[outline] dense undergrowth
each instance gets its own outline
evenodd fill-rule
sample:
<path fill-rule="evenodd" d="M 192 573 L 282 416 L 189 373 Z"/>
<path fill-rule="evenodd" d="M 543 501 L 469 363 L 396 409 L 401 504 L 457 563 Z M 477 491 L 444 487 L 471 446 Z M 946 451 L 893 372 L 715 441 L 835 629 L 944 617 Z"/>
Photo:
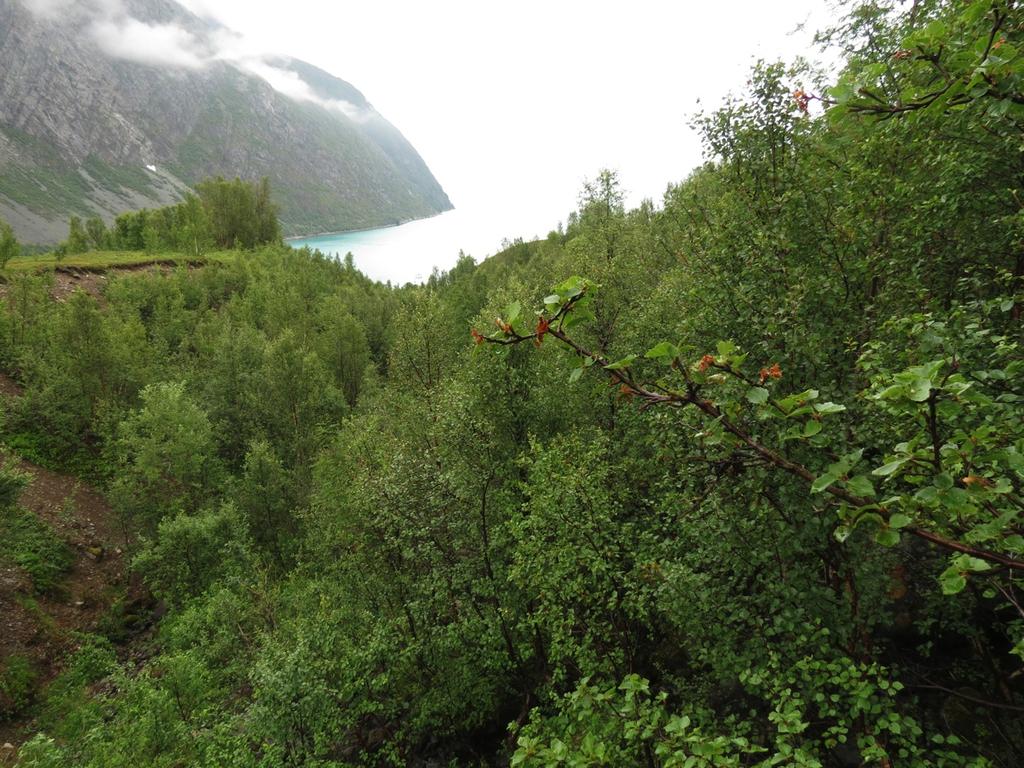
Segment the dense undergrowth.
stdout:
<path fill-rule="evenodd" d="M 7 435 L 33 435 L 33 449 L 59 463 L 86 453 L 126 522 L 139 533 L 135 569 L 168 608 L 145 665 L 120 665 L 108 638 L 86 641 L 38 704 L 39 735 L 20 750 L 24 766 L 644 765 L 649 766 L 1017 766 L 1024 757 L 1024 612 L 1021 600 L 1024 433 L 1021 318 L 1024 254 L 1020 156 L 1024 98 L 1017 52 L 1024 17 L 1014 2 L 916 3 L 906 14 L 861 3 L 830 40 L 846 50 L 849 64 L 831 91 L 806 67 L 758 66 L 747 93 L 699 120 L 709 162 L 654 203 L 626 211 L 614 173 L 589 183 L 566 227 L 535 243 L 520 243 L 477 266 L 468 257 L 422 286 L 386 287 L 319 255 L 274 246 L 189 269 L 111 279 L 102 304 L 80 292 L 62 304 L 49 301 L 45 276 L 13 275 L 0 323 L 0 363 L 26 387 L 3 421 Z"/>

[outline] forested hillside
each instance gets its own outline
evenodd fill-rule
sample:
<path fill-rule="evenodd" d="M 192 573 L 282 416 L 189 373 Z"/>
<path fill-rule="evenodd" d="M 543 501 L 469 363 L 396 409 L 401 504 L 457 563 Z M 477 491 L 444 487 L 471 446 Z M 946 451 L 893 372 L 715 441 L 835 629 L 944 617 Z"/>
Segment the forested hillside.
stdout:
<path fill-rule="evenodd" d="M 944 1 L 903 5 L 850 4 L 845 22 L 822 38 L 847 61 L 835 84 L 803 65 L 759 64 L 743 92 L 696 120 L 708 161 L 655 202 L 627 211 L 617 175 L 604 171 L 585 187 L 569 223 L 539 242 L 519 242 L 477 266 L 469 257 L 420 286 L 375 285 L 348 264 L 273 245 L 202 265 L 112 276 L 98 297 L 82 291 L 54 302 L 50 274 L 9 273 L 0 320 L 0 366 L 21 387 L 3 415 L 3 440 L 27 459 L 78 473 L 104 489 L 127 535 L 134 578 L 156 604 L 120 600 L 92 633 L 77 636 L 56 680 L 33 688 L 25 659 L 0 669 L 0 716 L 20 725 L 18 757 L 22 766 L 741 766 L 1016 766 L 1024 762 L 1024 338 L 1024 243 L 1021 160 L 1024 137 L 1024 13 L 1013 0 Z M 21 481 L 8 465 L 1 486 L 16 489 Z"/>

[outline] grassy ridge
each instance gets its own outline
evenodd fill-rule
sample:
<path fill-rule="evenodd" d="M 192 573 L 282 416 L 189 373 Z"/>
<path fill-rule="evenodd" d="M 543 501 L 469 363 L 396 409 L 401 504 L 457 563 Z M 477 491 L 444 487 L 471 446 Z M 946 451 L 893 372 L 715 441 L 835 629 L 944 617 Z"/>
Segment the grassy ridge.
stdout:
<path fill-rule="evenodd" d="M 71 268 L 98 271 L 108 269 L 140 266 L 163 263 L 202 263 L 214 261 L 227 262 L 236 257 L 238 251 L 226 250 L 209 252 L 200 259 L 187 258 L 183 253 L 170 251 L 151 252 L 143 251 L 92 251 L 80 254 L 70 255 L 58 260 L 53 252 L 36 255 L 22 256 L 11 260 L 6 267 L 8 271 L 38 271 L 60 268 Z"/>

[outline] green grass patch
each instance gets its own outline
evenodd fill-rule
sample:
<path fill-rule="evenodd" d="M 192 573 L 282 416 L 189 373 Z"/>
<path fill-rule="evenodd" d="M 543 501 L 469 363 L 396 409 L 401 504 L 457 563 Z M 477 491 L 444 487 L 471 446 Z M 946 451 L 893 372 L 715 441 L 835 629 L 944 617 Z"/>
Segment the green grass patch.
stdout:
<path fill-rule="evenodd" d="M 30 661 L 27 657 L 17 654 L 13 654 L 0 661 L 0 720 L 16 717 L 23 714 L 34 698 L 37 674 Z"/>
<path fill-rule="evenodd" d="M 106 468 L 99 451 L 91 444 L 83 442 L 74 445 L 69 449 L 65 441 L 57 441 L 52 434 L 31 430 L 31 426 L 23 422 L 20 428 L 7 430 L 7 425 L 0 426 L 0 438 L 5 448 L 29 462 L 53 471 L 74 475 L 88 482 L 101 484 L 107 480 Z"/>
<path fill-rule="evenodd" d="M 28 574 L 35 591 L 40 593 L 54 591 L 60 580 L 73 563 L 73 554 L 70 549 L 45 522 L 31 512 L 16 506 L 0 510 L 0 540 L 5 543 L 0 555 L 0 563 L 19 568 Z"/>
<path fill-rule="evenodd" d="M 102 722 L 103 710 L 102 703 L 91 695 L 90 686 L 114 673 L 118 668 L 115 650 L 110 641 L 99 635 L 79 635 L 80 647 L 68 656 L 63 671 L 44 689 L 37 711 L 38 722 L 43 730 L 62 739 L 72 740 L 84 734 L 92 727 Z"/>
<path fill-rule="evenodd" d="M 65 268 L 99 271 L 116 268 L 168 263 L 179 264 L 195 262 L 179 252 L 116 251 L 92 251 L 80 254 L 68 255 L 59 261 L 51 250 L 45 253 L 32 255 L 23 255 L 10 261 L 7 266 L 8 271 L 42 271 L 50 269 Z M 200 259 L 202 263 L 215 261 L 226 262 L 233 260 L 237 255 L 237 251 L 212 251 Z"/>
<path fill-rule="evenodd" d="M 43 637 L 50 641 L 55 642 L 63 638 L 63 631 L 54 617 L 47 613 L 34 595 L 18 594 L 15 599 L 25 612 L 34 620 L 37 627 Z"/>
<path fill-rule="evenodd" d="M 16 454 L 27 461 L 56 471 L 62 468 L 59 462 L 55 461 L 48 450 L 44 436 L 31 431 L 9 431 L 5 429 L 0 432 L 0 436 L 6 449 Z"/>

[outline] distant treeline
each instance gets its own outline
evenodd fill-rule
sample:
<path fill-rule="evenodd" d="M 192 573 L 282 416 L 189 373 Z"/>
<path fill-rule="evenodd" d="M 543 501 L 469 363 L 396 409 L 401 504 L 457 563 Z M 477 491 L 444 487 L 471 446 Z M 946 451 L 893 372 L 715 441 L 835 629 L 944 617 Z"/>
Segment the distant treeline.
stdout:
<path fill-rule="evenodd" d="M 251 248 L 280 241 L 281 237 L 277 206 L 272 202 L 269 180 L 265 177 L 258 181 L 229 180 L 217 177 L 202 182 L 178 204 L 155 209 L 145 209 L 118 215 L 110 228 L 98 216 L 83 220 L 77 216 L 70 217 L 68 238 L 55 249 L 59 257 L 95 250 L 145 250 L 150 252 L 169 251 L 181 252 L 195 258 L 201 257 L 209 249 Z"/>

